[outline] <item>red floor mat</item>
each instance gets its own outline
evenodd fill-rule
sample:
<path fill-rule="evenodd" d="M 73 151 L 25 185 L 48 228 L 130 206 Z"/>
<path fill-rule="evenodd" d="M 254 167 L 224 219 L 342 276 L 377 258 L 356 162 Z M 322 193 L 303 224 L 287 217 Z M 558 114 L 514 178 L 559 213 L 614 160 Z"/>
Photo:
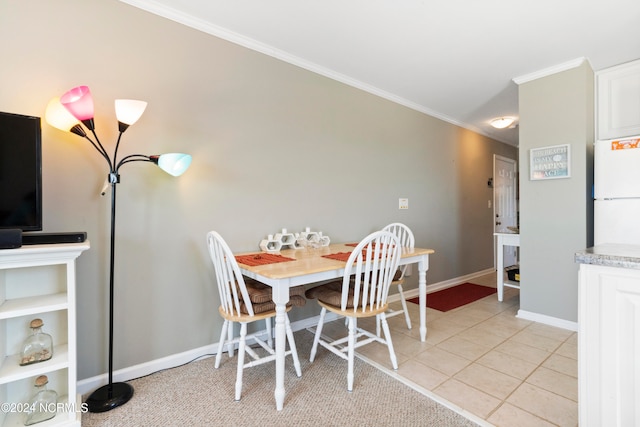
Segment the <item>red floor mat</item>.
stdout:
<path fill-rule="evenodd" d="M 427 307 L 435 309 L 439 311 L 445 312 L 470 303 L 495 293 L 498 289 L 485 286 L 478 285 L 470 283 L 463 283 L 463 284 L 428 294 L 427 297 Z M 413 303 L 419 304 L 419 297 L 407 300 Z"/>

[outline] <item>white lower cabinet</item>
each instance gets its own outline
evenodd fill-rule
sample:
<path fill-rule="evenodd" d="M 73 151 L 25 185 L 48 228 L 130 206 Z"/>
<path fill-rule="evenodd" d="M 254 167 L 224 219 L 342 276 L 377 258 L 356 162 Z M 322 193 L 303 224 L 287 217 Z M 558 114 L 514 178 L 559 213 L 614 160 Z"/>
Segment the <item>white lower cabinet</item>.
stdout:
<path fill-rule="evenodd" d="M 579 374 L 579 404 L 580 426 L 640 426 L 640 270 L 631 268 L 621 268 L 597 265 L 581 264 L 579 275 L 579 348 L 578 354 Z"/>
<path fill-rule="evenodd" d="M 23 426 L 25 405 L 33 395 L 35 379 L 40 375 L 47 375 L 49 381 L 48 388 L 55 390 L 59 395 L 56 417 L 36 425 L 41 426 L 80 426 L 83 408 L 76 390 L 77 375 L 76 370 L 76 259 L 91 246 L 87 243 L 24 246 L 17 249 L 0 250 L 0 405 L 0 427 Z M 37 317 L 44 321 L 43 331 L 53 336 L 53 357 L 49 360 L 20 367 L 20 354 L 23 341 L 30 333 L 29 323 Z"/>

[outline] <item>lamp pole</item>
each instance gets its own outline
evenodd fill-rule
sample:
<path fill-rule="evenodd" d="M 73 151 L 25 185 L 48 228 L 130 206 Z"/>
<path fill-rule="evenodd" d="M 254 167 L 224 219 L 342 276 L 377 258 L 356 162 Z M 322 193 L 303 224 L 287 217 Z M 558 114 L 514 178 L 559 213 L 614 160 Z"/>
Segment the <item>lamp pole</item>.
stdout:
<path fill-rule="evenodd" d="M 119 133 L 113 156 L 110 157 L 96 134 L 93 119 L 93 100 L 88 86 L 79 86 L 68 91 L 62 97 L 51 100 L 47 106 L 46 119 L 49 124 L 61 130 L 71 132 L 88 140 L 107 162 L 109 167 L 108 183 L 111 187 L 111 217 L 109 279 L 109 343 L 108 366 L 108 383 L 94 391 L 86 401 L 89 412 L 105 412 L 129 402 L 134 393 L 133 387 L 125 382 L 113 382 L 114 281 L 115 253 L 116 187 L 120 180 L 119 169 L 124 164 L 137 161 L 150 162 L 157 165 L 166 172 L 174 176 L 180 176 L 191 164 L 191 155 L 176 153 L 149 156 L 140 154 L 127 155 L 117 162 L 117 152 L 123 132 L 141 116 L 146 106 L 146 102 L 133 100 L 116 100 L 115 104 L 119 127 Z M 81 121 L 93 134 L 95 141 L 90 138 L 80 124 Z"/>
<path fill-rule="evenodd" d="M 116 209 L 116 189 L 120 179 L 118 171 L 121 162 L 114 170 L 110 171 L 108 178 L 111 186 L 111 207 L 110 252 L 109 277 L 109 343 L 108 366 L 108 383 L 94 391 L 86 400 L 87 405 L 89 412 L 105 412 L 115 408 L 124 404 L 130 400 L 134 393 L 133 387 L 129 384 L 125 382 L 113 382 L 113 368 L 114 314 L 114 302 L 115 288 L 114 283 L 115 261 L 115 231 Z M 142 157 L 139 161 L 145 161 Z M 144 157 L 141 154 L 136 156 Z"/>
<path fill-rule="evenodd" d="M 109 179 L 111 186 L 111 209 L 110 250 L 109 277 L 109 343 L 108 366 L 108 383 L 94 391 L 86 400 L 87 405 L 89 412 L 105 412 L 115 408 L 124 404 L 130 400 L 134 393 L 133 387 L 129 384 L 125 382 L 113 383 L 113 362 L 114 320 L 114 302 L 115 288 L 114 283 L 115 261 L 115 230 L 116 208 L 116 190 L 119 176 L 116 170 L 109 173 Z"/>
<path fill-rule="evenodd" d="M 113 383 L 113 352 L 114 308 L 114 280 L 115 258 L 115 230 L 116 208 L 116 189 L 119 178 L 117 171 L 114 173 L 110 173 L 109 178 L 111 182 L 111 219 L 110 242 L 110 269 L 109 292 L 109 373 L 106 397 L 99 387 L 87 400 L 88 408 L 93 412 L 102 412 L 111 409 L 104 406 L 119 406 L 127 402 L 133 395 L 133 387 L 127 383 Z"/>

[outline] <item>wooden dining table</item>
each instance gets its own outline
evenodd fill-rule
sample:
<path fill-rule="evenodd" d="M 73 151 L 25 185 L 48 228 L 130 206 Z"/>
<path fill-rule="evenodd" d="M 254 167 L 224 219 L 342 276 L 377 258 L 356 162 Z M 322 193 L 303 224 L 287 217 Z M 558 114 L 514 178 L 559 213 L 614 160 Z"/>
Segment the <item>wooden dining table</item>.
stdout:
<path fill-rule="evenodd" d="M 276 306 L 275 328 L 276 380 L 275 397 L 277 410 L 283 410 L 285 395 L 284 381 L 285 369 L 285 329 L 286 305 L 289 300 L 289 288 L 295 286 L 315 283 L 343 277 L 346 260 L 327 258 L 326 255 L 342 254 L 353 251 L 355 244 L 334 244 L 317 248 L 289 249 L 279 251 L 277 255 L 291 260 L 280 262 L 260 263 L 263 253 L 259 252 L 236 254 L 236 258 L 242 274 L 272 287 L 272 298 Z M 420 340 L 425 342 L 427 333 L 426 320 L 426 273 L 429 267 L 429 255 L 434 253 L 434 249 L 414 248 L 402 248 L 400 265 L 411 264 L 417 264 L 418 268 L 420 327 Z"/>

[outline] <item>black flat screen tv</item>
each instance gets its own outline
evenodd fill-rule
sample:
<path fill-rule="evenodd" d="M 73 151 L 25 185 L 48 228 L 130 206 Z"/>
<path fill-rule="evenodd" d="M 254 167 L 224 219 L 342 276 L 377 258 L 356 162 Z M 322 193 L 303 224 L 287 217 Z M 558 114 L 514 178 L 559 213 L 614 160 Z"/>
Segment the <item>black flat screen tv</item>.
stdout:
<path fill-rule="evenodd" d="M 11 113 L 0 112 L 0 229 L 19 229 L 23 231 L 42 231 L 42 162 L 41 139 L 41 118 Z"/>

